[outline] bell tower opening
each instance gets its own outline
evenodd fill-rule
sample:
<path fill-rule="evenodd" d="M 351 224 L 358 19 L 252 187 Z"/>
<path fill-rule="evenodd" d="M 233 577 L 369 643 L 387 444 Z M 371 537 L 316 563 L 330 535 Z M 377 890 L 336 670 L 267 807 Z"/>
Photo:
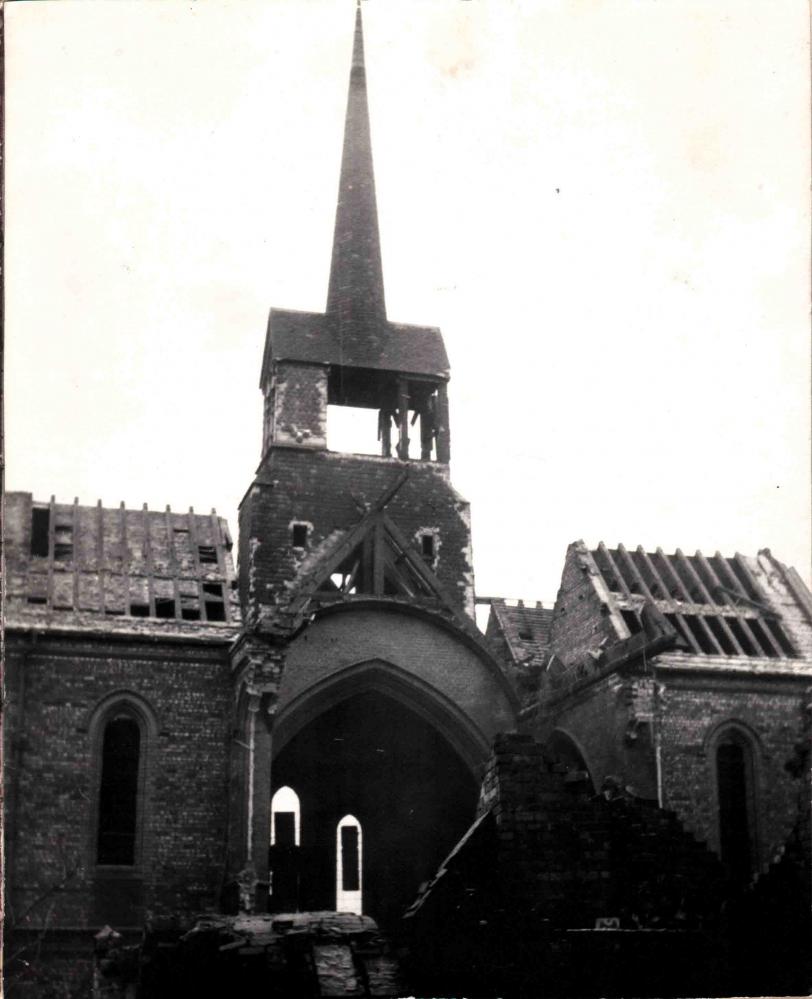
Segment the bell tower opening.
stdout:
<path fill-rule="evenodd" d="M 327 450 L 408 460 L 449 462 L 449 442 L 446 385 L 449 375 L 447 356 L 439 329 L 394 323 L 387 317 L 373 166 L 361 10 L 357 8 L 326 310 L 321 314 L 272 309 L 270 314 L 260 386 L 265 396 L 263 456 L 276 446 Z"/>
<path fill-rule="evenodd" d="M 440 440 L 442 427 L 438 417 L 445 399 L 445 384 L 436 380 L 399 377 L 397 373 L 332 368 L 328 379 L 327 450 L 363 454 L 372 454 L 409 460 L 436 461 L 443 445 Z"/>

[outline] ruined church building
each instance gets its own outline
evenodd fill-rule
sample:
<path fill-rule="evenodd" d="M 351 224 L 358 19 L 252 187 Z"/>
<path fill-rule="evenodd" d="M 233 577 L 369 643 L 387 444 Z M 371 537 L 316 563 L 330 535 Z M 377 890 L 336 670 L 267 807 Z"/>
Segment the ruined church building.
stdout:
<path fill-rule="evenodd" d="M 535 919 L 551 961 L 591 961 L 614 932 L 707 927 L 708 905 L 728 912 L 763 893 L 776 913 L 789 895 L 767 889 L 808 873 L 812 597 L 797 573 L 764 550 L 752 555 L 568 546 L 554 608 L 491 599 L 486 634 L 477 629 L 468 503 L 452 487 L 448 360 L 440 330 L 390 320 L 384 300 L 360 5 L 356 19 L 327 304 L 324 313 L 271 309 L 260 373 L 264 410 L 260 462 L 240 505 L 238 551 L 223 517 L 50 501 L 17 491 L 5 496 L 6 634 L 5 803 L 7 933 L 12 946 L 68 969 L 90 964 L 96 933 L 105 925 L 136 941 L 145 923 L 188 925 L 201 913 L 341 912 L 368 915 L 395 938 L 407 924 L 418 976 L 464 975 L 480 954 L 508 953 Z M 340 453 L 326 448 L 327 406 L 362 407 L 377 413 L 379 454 Z M 521 958 L 504 958 L 502 994 L 540 994 L 516 985 Z"/>

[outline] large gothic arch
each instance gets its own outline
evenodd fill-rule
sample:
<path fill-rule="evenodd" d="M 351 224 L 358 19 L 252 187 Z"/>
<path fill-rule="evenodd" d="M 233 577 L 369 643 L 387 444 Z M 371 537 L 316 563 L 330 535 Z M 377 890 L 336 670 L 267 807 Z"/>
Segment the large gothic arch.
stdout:
<path fill-rule="evenodd" d="M 303 724 L 342 699 L 363 689 L 377 690 L 403 704 L 438 728 L 473 771 L 485 760 L 495 733 L 516 728 L 518 702 L 508 679 L 483 642 L 432 612 L 391 602 L 370 600 L 341 605 L 319 615 L 289 644 L 275 712 L 274 751 L 278 751 Z"/>
<path fill-rule="evenodd" d="M 395 664 L 381 659 L 373 659 L 349 665 L 328 674 L 279 707 L 275 718 L 273 740 L 274 754 L 279 754 L 296 734 L 320 715 L 341 702 L 367 690 L 381 693 L 408 708 L 436 728 L 449 742 L 475 775 L 488 754 L 490 744 L 482 730 L 443 693 Z"/>
<path fill-rule="evenodd" d="M 433 611 L 366 599 L 348 603 L 317 615 L 288 645 L 273 718 L 270 794 L 283 784 L 292 787 L 301 800 L 301 868 L 288 870 L 295 857 L 271 851 L 272 885 L 296 884 L 298 894 L 271 898 L 271 907 L 333 908 L 337 903 L 336 824 L 350 813 L 363 833 L 363 910 L 390 927 L 473 821 L 483 769 L 495 732 L 516 727 L 515 697 L 498 664 L 476 637 Z"/>

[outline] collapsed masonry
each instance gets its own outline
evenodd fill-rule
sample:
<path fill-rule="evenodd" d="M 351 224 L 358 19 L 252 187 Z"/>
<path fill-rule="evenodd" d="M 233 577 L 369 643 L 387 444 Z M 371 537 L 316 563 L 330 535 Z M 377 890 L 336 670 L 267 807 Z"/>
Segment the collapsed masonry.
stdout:
<path fill-rule="evenodd" d="M 574 770 L 527 735 L 511 734 L 498 737 L 486 771 L 476 819 L 404 916 L 405 968 L 411 986 L 420 995 L 503 995 L 523 999 L 540 996 L 717 995 L 763 994 L 779 986 L 785 995 L 805 991 L 812 971 L 807 946 L 811 927 L 808 811 L 782 860 L 760 881 L 743 891 L 736 888 L 716 856 L 682 827 L 675 814 L 634 796 L 616 780 L 608 779 L 596 795 L 586 772 Z"/>
<path fill-rule="evenodd" d="M 477 819 L 405 916 L 413 976 L 419 994 L 542 995 L 676 995 L 715 994 L 722 981 L 722 901 L 726 893 L 723 868 L 707 848 L 685 833 L 674 815 L 633 798 L 611 783 L 595 796 L 586 774 L 570 770 L 527 734 L 498 737 L 484 780 Z"/>
<path fill-rule="evenodd" d="M 227 995 L 238 989 L 245 995 L 270 995 L 292 999 L 303 997 L 393 997 L 404 993 L 398 965 L 391 948 L 370 917 L 334 912 L 313 912 L 269 915 L 201 916 L 190 927 L 160 919 L 147 925 L 142 943 L 126 948 L 117 934 L 105 931 L 96 936 L 96 999 L 111 999 L 137 987 L 139 995 L 157 999 L 173 999 L 179 995 Z"/>

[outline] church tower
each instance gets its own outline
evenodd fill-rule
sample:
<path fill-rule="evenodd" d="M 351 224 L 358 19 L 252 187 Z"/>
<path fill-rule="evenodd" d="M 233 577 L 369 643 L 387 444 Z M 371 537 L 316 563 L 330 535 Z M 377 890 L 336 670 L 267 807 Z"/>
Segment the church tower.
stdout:
<path fill-rule="evenodd" d="M 472 820 L 480 767 L 493 732 L 514 725 L 516 698 L 473 622 L 474 592 L 468 505 L 452 488 L 449 476 L 448 360 L 439 329 L 395 323 L 387 316 L 375 192 L 360 3 L 357 9 L 327 304 L 324 313 L 271 309 L 259 384 L 265 399 L 261 462 L 240 509 L 239 584 L 244 630 L 234 649 L 236 729 L 232 783 L 231 866 L 264 878 L 269 827 L 274 908 L 362 908 L 387 922 L 405 905 Z M 348 407 L 369 419 L 369 454 L 330 449 L 330 418 Z M 344 849 L 355 860 L 341 868 Z"/>
<path fill-rule="evenodd" d="M 391 491 L 385 502 L 408 542 L 443 583 L 447 598 L 459 609 L 472 613 L 473 590 L 467 506 L 449 485 L 450 440 L 447 397 L 448 361 L 439 329 L 396 324 L 387 318 L 371 148 L 360 6 L 357 10 L 327 305 L 324 314 L 271 309 L 260 382 L 265 402 L 261 465 L 240 522 L 243 539 L 257 538 L 261 548 L 250 551 L 243 545 L 241 593 L 249 617 L 267 617 L 310 554 L 321 547 L 333 532 L 352 526 L 366 505 L 375 504 Z M 414 593 L 396 571 L 362 564 L 356 574 L 339 586 L 346 592 L 429 596 L 416 581 Z M 368 446 L 363 456 L 330 450 L 328 426 L 347 407 L 367 416 Z"/>

